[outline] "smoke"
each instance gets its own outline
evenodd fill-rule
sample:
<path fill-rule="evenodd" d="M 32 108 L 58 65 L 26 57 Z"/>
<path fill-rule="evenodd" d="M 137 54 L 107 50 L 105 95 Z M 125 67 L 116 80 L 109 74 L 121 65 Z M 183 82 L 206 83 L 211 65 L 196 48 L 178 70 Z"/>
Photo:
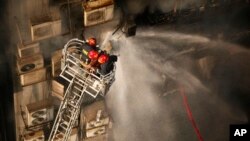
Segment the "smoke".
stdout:
<path fill-rule="evenodd" d="M 205 3 L 204 2 L 200 0 L 184 0 L 186 1 L 178 0 L 153 0 L 155 1 L 149 0 L 126 0 L 126 3 L 128 8 L 128 12 L 132 14 L 137 14 L 141 13 L 147 8 L 149 8 L 150 12 L 154 12 L 156 10 L 160 10 L 163 12 L 168 12 L 174 9 L 174 7 L 178 8 L 179 9 L 185 8 L 189 8 L 193 6 L 200 6 Z"/>
<path fill-rule="evenodd" d="M 198 44 L 207 47 L 214 44 L 210 39 L 196 35 L 190 35 L 166 31 L 151 28 L 153 29 L 139 29 L 137 36 L 130 38 L 120 38 L 114 43 L 119 49 L 119 60 L 117 64 L 116 80 L 107 96 L 107 102 L 114 120 L 114 139 L 117 141 L 164 141 L 169 140 L 173 141 L 180 140 L 197 140 L 194 130 L 189 122 L 184 109 L 181 96 L 179 94 L 179 86 L 183 85 L 192 109 L 193 114 L 199 128 L 205 140 L 213 141 L 228 140 L 228 125 L 234 123 L 241 123 L 246 121 L 246 115 L 240 110 L 231 106 L 223 100 L 219 99 L 209 87 L 195 74 L 194 67 L 196 61 L 188 55 L 185 55 L 186 50 L 193 45 L 197 47 Z"/>

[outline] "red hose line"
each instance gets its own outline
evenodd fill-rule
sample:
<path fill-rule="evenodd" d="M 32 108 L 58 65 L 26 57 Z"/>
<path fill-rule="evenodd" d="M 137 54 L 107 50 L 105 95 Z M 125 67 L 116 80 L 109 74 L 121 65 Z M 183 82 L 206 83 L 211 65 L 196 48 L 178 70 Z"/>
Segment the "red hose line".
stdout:
<path fill-rule="evenodd" d="M 198 141 L 204 141 L 202 136 L 201 135 L 201 134 L 197 126 L 192 114 L 191 109 L 188 102 L 187 97 L 185 93 L 184 87 L 182 86 L 180 86 L 180 93 L 182 97 L 184 106 L 189 120 L 191 123 L 191 124 L 194 129 L 198 139 L 200 140 Z"/>

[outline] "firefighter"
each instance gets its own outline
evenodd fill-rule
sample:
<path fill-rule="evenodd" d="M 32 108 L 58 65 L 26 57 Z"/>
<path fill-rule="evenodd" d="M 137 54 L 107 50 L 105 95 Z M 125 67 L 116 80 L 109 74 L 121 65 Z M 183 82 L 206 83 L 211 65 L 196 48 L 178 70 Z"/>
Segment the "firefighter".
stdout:
<path fill-rule="evenodd" d="M 99 55 L 98 50 L 96 43 L 96 39 L 94 38 L 90 38 L 85 42 L 88 44 L 84 44 L 82 47 L 82 53 L 80 58 L 81 58 L 83 62 L 81 63 L 84 68 L 88 69 L 88 70 L 92 68 L 93 64 L 95 64 L 95 63 L 97 60 Z"/>
<path fill-rule="evenodd" d="M 97 64 L 98 62 L 98 72 L 102 75 L 104 75 L 108 74 L 112 69 L 113 71 L 114 66 L 114 62 L 118 61 L 117 60 L 117 56 L 113 55 L 109 55 L 106 51 L 101 51 L 100 55 L 99 53 Z"/>
<path fill-rule="evenodd" d="M 94 72 L 95 72 L 100 69 L 102 64 L 106 63 L 109 59 L 109 56 L 106 52 L 99 50 L 97 58 L 96 55 L 94 59 L 91 59 L 90 63 L 91 67 L 91 71 Z"/>
<path fill-rule="evenodd" d="M 89 38 L 88 40 L 85 41 L 89 44 L 88 45 L 94 48 L 96 48 L 97 44 L 96 42 L 97 42 L 95 38 L 91 37 L 93 38 Z"/>
<path fill-rule="evenodd" d="M 92 50 L 98 50 L 97 47 L 96 43 L 96 39 L 94 38 L 90 38 L 87 40 L 86 41 L 87 44 L 84 44 L 82 47 L 82 51 L 83 55 L 85 55 L 86 58 L 88 56 L 88 52 Z"/>
<path fill-rule="evenodd" d="M 117 60 L 117 56 L 113 55 L 110 56 L 106 51 L 103 51 L 98 48 L 98 45 L 96 45 L 96 39 L 94 38 L 90 38 L 86 41 L 87 43 L 82 48 L 82 57 L 81 57 L 83 61 L 82 64 L 83 67 L 92 72 L 96 72 L 98 70 L 99 73 L 103 75 L 108 74 L 112 69 L 113 71 L 114 64 Z"/>
<path fill-rule="evenodd" d="M 103 69 L 106 69 L 106 67 L 101 66 L 108 62 L 109 58 L 109 56 L 105 51 L 99 50 L 99 52 L 95 51 L 97 52 L 94 52 L 90 51 L 89 54 L 90 61 L 89 64 L 89 70 L 92 72 L 96 72 L 97 70 L 100 71 Z"/>
<path fill-rule="evenodd" d="M 104 59 L 103 59 L 99 58 L 101 57 L 101 55 L 98 59 L 99 64 L 100 63 L 101 63 L 99 71 L 100 74 L 105 75 L 109 73 L 113 70 L 114 66 L 114 64 L 117 60 L 117 56 L 113 55 L 109 55 L 107 59 L 106 60 L 104 56 Z M 99 60 L 100 59 L 100 62 Z"/>

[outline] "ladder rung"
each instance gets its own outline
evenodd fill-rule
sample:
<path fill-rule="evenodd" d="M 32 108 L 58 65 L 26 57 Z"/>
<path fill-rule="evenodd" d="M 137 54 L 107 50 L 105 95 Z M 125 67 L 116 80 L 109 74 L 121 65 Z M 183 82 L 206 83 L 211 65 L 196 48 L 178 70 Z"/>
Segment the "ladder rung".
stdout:
<path fill-rule="evenodd" d="M 93 90 L 97 92 L 99 91 L 97 90 L 91 86 L 87 86 L 89 87 Z"/>
<path fill-rule="evenodd" d="M 83 83 L 80 85 L 86 85 L 88 83 L 84 82 L 87 80 L 84 81 L 80 79 L 78 79 L 79 82 L 76 82 L 80 84 L 79 81 L 80 82 Z M 85 77 L 85 79 L 86 79 L 86 78 Z"/>
<path fill-rule="evenodd" d="M 79 77 L 81 78 L 78 77 L 80 76 L 76 77 L 77 81 L 79 81 L 83 80 L 83 77 Z"/>
<path fill-rule="evenodd" d="M 80 95 L 75 92 L 72 93 L 79 97 L 81 97 L 81 95 Z"/>
<path fill-rule="evenodd" d="M 76 81 L 75 82 L 76 84 L 82 87 L 85 85 L 80 83 Z"/>
<path fill-rule="evenodd" d="M 65 115 L 67 118 L 71 119 L 71 116 Z M 64 119 L 61 120 L 68 123 L 70 122 Z"/>
<path fill-rule="evenodd" d="M 62 116 L 65 116 L 70 117 L 72 115 L 72 111 L 67 110 L 67 111 L 64 112 Z M 67 120 L 63 120 L 65 119 L 63 118 L 62 117 L 63 121 L 65 121 Z M 68 108 L 69 108 L 69 107 L 68 106 Z"/>
<path fill-rule="evenodd" d="M 74 94 L 74 100 L 70 101 L 67 102 L 73 104 L 77 105 L 78 101 L 79 103 L 79 97 L 77 100 L 77 98 Z"/>
<path fill-rule="evenodd" d="M 64 132 L 59 130 L 58 128 L 56 134 L 64 134 Z"/>
<path fill-rule="evenodd" d="M 95 95 L 85 90 L 84 92 L 85 92 L 90 95 L 94 97 L 97 97 Z"/>
<path fill-rule="evenodd" d="M 75 86 L 73 87 L 79 91 L 82 91 L 79 87 Z"/>
<path fill-rule="evenodd" d="M 67 131 L 67 127 L 65 127 L 60 124 L 60 127 L 66 131 Z"/>
<path fill-rule="evenodd" d="M 68 112 L 71 114 L 75 112 L 76 111 L 72 111 L 75 109 L 70 110 L 72 109 L 68 109 Z"/>
<path fill-rule="evenodd" d="M 76 95 L 75 95 L 71 92 L 69 96 L 68 97 L 68 101 L 74 101 L 76 97 Z"/>
<path fill-rule="evenodd" d="M 61 77 L 68 81 L 69 82 L 71 82 L 71 80 L 62 75 L 59 76 Z"/>
<path fill-rule="evenodd" d="M 81 96 L 81 92 L 83 91 L 76 90 L 72 90 L 72 95 L 74 96 L 80 97 Z M 75 97 L 75 98 L 76 98 L 77 97 Z"/>
<path fill-rule="evenodd" d="M 63 120 L 64 121 L 60 123 L 60 125 L 65 127 L 66 129 L 69 125 L 69 121 Z"/>
<path fill-rule="evenodd" d="M 70 113 L 71 114 L 75 112 L 72 110 L 75 110 L 75 108 L 72 108 L 68 107 L 67 112 L 64 113 L 66 114 Z"/>
<path fill-rule="evenodd" d="M 57 135 L 62 135 L 62 139 L 63 137 L 64 139 L 65 133 L 59 132 L 60 133 L 56 133 L 54 137 L 55 138 L 59 136 Z M 59 139 L 59 141 L 64 141 L 60 139 Z M 53 138 L 52 141 L 54 140 Z M 61 137 L 60 136 L 60 138 L 61 138 Z"/>
<path fill-rule="evenodd" d="M 74 104 L 69 102 L 68 105 L 69 105 L 75 108 L 79 108 L 75 105 L 72 105 Z"/>
<path fill-rule="evenodd" d="M 94 83 L 94 82 L 90 80 L 86 80 L 85 84 L 88 85 L 93 85 Z"/>
<path fill-rule="evenodd" d="M 74 73 L 73 75 L 70 71 L 66 70 L 65 69 L 65 73 L 69 74 L 70 76 L 74 77 Z"/>
<path fill-rule="evenodd" d="M 69 66 L 68 65 L 68 69 L 72 70 L 73 72 L 78 73 L 75 69 Z M 75 65 L 76 65 L 76 64 L 75 63 Z"/>
<path fill-rule="evenodd" d="M 67 58 L 67 61 L 71 62 L 72 64 L 77 65 L 74 60 L 73 62 L 72 59 Z"/>
<path fill-rule="evenodd" d="M 63 118 L 62 122 L 59 123 L 64 124 L 66 125 L 64 126 L 68 126 L 69 125 L 69 121 L 68 121 L 64 119 Z M 69 116 L 67 115 L 67 117 L 71 117 Z"/>
<path fill-rule="evenodd" d="M 89 78 L 85 80 L 89 83 L 94 83 L 95 79 L 94 81 L 93 78 Z M 92 77 L 92 76 L 91 75 L 91 77 Z"/>

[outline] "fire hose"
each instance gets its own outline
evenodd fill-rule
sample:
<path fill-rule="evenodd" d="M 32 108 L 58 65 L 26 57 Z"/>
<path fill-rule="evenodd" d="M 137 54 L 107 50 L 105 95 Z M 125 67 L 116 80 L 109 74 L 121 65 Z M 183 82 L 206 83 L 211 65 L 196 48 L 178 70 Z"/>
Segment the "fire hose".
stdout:
<path fill-rule="evenodd" d="M 199 141 L 204 141 L 204 140 L 200 132 L 194 119 L 192 113 L 191 109 L 189 105 L 188 100 L 186 95 L 185 90 L 183 85 L 180 85 L 179 87 L 180 95 L 181 95 L 183 100 L 183 104 L 185 108 L 188 118 L 194 130 Z"/>

